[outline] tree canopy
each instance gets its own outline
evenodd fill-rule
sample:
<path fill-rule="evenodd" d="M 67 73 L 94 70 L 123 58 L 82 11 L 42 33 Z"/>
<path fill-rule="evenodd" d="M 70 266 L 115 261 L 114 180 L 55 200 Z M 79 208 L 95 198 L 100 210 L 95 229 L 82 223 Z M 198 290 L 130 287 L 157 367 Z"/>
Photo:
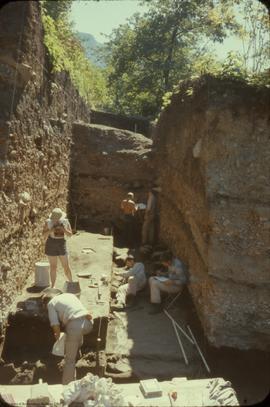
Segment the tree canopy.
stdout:
<path fill-rule="evenodd" d="M 112 97 L 112 109 L 129 114 L 138 114 L 150 117 L 155 117 L 163 103 L 164 96 L 171 91 L 179 81 L 198 74 L 221 69 L 221 63 L 213 56 L 211 44 L 221 44 L 227 36 L 233 34 L 245 36 L 250 35 L 252 30 L 243 27 L 236 17 L 235 5 L 242 3 L 235 0 L 142 0 L 140 4 L 148 4 L 148 10 L 143 14 L 136 14 L 125 24 L 120 25 L 108 38 L 105 50 L 105 56 L 108 68 L 108 84 Z M 232 73 L 232 64 L 235 63 L 235 73 L 244 68 L 244 57 L 231 52 L 223 68 Z M 250 18 L 249 22 L 255 23 L 255 11 L 249 1 L 244 1 L 246 7 L 249 11 Z M 254 36 L 249 39 L 254 44 Z"/>
<path fill-rule="evenodd" d="M 192 72 L 193 65 L 195 60 L 205 54 L 207 42 L 211 41 L 220 42 L 224 39 L 229 31 L 235 31 L 239 28 L 232 12 L 232 0 L 221 0 L 217 1 L 209 0 L 153 0 L 149 1 L 145 0 L 141 4 L 148 3 L 149 7 L 148 11 L 142 15 L 136 14 L 125 24 L 114 30 L 110 36 L 106 45 L 107 53 L 107 62 L 109 69 L 108 82 L 114 96 L 114 106 L 117 110 L 128 113 L 135 113 L 147 116 L 154 116 L 161 105 L 164 93 L 170 91 L 176 82 L 189 76 Z"/>

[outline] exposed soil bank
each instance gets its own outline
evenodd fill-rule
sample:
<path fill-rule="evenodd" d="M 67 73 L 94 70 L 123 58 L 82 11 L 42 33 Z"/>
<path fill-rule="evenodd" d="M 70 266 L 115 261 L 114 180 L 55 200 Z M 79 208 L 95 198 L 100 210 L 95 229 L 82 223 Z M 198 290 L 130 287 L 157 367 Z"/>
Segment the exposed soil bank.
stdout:
<path fill-rule="evenodd" d="M 160 221 L 161 237 L 174 252 L 188 264 L 191 275 L 190 291 L 205 333 L 210 343 L 218 347 L 225 346 L 242 349 L 254 349 L 269 350 L 270 338 L 270 319 L 269 240 L 270 214 L 269 161 L 270 157 L 269 140 L 270 123 L 269 119 L 270 89 L 250 86 L 238 81 L 220 80 L 205 76 L 196 81 L 184 83 L 178 93 L 173 96 L 171 104 L 164 110 L 158 122 L 154 142 L 154 148 L 156 155 L 156 167 L 159 175 L 162 192 L 160 198 Z"/>

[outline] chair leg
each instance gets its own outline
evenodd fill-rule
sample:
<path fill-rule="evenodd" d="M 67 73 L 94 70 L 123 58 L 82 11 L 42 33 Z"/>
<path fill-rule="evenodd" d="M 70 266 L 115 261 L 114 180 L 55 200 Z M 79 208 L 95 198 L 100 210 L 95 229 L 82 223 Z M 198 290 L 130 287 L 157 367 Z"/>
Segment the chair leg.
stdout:
<path fill-rule="evenodd" d="M 182 292 L 182 290 L 178 292 L 168 305 L 167 305 L 165 309 L 168 310 L 177 299 L 180 295 Z"/>

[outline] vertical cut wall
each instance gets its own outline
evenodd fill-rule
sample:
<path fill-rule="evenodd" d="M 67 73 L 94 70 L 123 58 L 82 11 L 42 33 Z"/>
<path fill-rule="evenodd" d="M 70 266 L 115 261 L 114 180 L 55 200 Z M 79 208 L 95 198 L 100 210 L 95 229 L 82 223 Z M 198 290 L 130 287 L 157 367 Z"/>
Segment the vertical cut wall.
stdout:
<path fill-rule="evenodd" d="M 191 275 L 190 291 L 206 334 L 210 342 L 216 346 L 228 346 L 244 349 L 254 348 L 269 350 L 270 328 L 270 260 L 269 253 L 270 219 L 270 154 L 269 89 L 252 87 L 239 82 L 213 79 L 204 76 L 201 80 L 184 84 L 178 93 L 173 96 L 170 106 L 162 113 L 156 129 L 154 148 L 156 152 L 156 163 L 162 188 L 161 203 L 161 236 L 176 253 L 188 263 Z"/>
<path fill-rule="evenodd" d="M 13 301 L 17 293 L 25 284 L 27 276 L 34 271 L 34 263 L 43 256 L 43 245 L 41 234 L 44 222 L 53 207 L 58 206 L 65 209 L 68 197 L 69 168 L 72 122 L 77 119 L 89 120 L 89 112 L 65 73 L 55 75 L 49 74 L 50 66 L 43 43 L 43 33 L 38 2 L 30 1 L 10 2 L 0 10 L 0 271 L 0 297 L 1 315 L 4 319 L 9 306 Z"/>
<path fill-rule="evenodd" d="M 144 136 L 126 130 L 95 124 L 74 123 L 73 130 L 73 142 L 71 172 L 71 196 L 72 206 L 78 217 L 78 224 L 85 226 L 118 224 L 121 215 L 120 204 L 128 191 L 134 191 L 136 202 L 142 202 L 146 200 L 147 191 L 151 184 L 154 174 L 150 159 L 152 141 Z"/>

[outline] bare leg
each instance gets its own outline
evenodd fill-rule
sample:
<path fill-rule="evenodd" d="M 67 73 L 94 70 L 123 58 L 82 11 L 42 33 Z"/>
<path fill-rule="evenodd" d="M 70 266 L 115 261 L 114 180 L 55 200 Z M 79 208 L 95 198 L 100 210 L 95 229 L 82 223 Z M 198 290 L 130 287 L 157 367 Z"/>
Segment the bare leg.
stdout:
<path fill-rule="evenodd" d="M 59 256 L 61 263 L 64 269 L 65 274 L 68 280 L 68 281 L 72 281 L 72 273 L 70 268 L 68 259 L 68 255 L 63 255 L 65 256 Z"/>
<path fill-rule="evenodd" d="M 48 256 L 48 258 L 50 265 L 50 269 L 51 287 L 53 288 L 55 284 L 56 279 L 57 261 L 57 256 Z"/>

